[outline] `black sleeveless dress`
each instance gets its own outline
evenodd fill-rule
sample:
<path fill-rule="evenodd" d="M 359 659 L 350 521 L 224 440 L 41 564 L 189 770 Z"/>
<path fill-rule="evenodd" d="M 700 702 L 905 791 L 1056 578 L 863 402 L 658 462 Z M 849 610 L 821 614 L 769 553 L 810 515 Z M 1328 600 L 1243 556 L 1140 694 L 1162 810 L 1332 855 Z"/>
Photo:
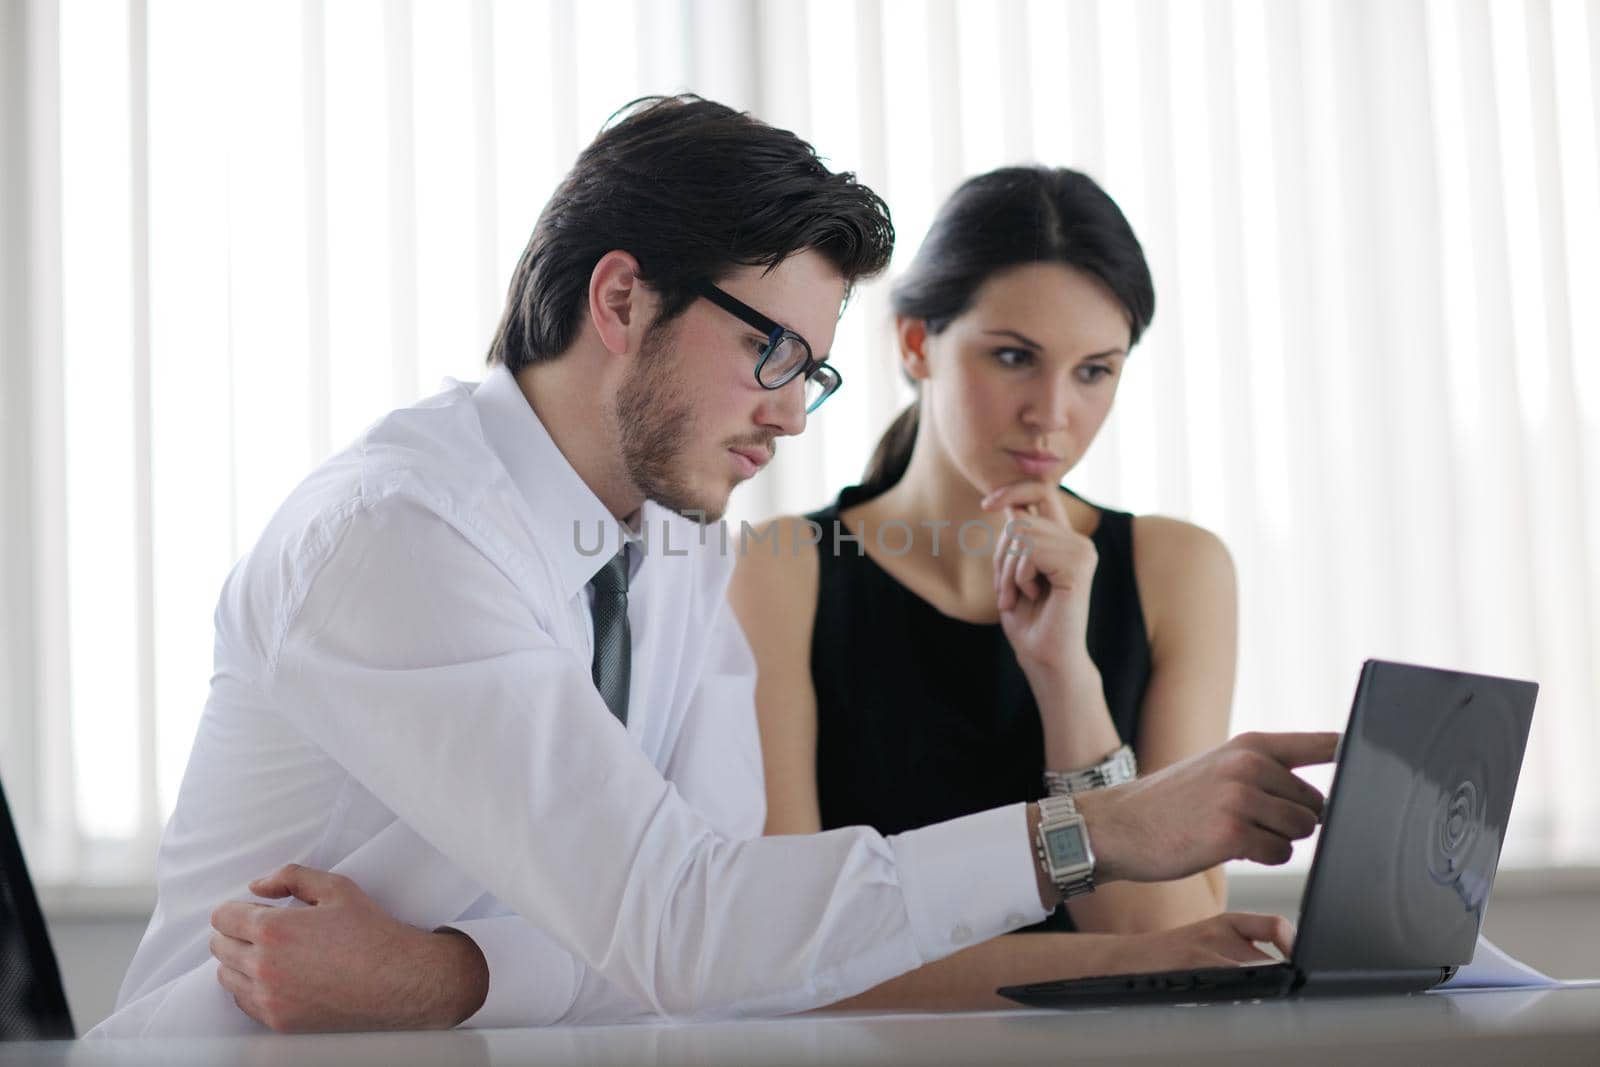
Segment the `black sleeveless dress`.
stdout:
<path fill-rule="evenodd" d="M 1037 704 L 1000 624 L 973 624 L 945 615 L 899 583 L 849 540 L 834 553 L 834 531 L 840 512 L 869 499 L 857 486 L 844 490 L 834 504 L 807 517 L 822 525 L 818 603 L 812 643 L 811 670 L 817 697 L 817 775 L 822 829 L 865 824 L 887 835 L 1043 795 L 1044 745 Z M 1136 744 L 1139 711 L 1151 672 L 1151 653 L 1134 575 L 1131 514 L 1104 509 L 1093 539 L 1099 560 L 1091 588 L 1087 646 L 1099 671 L 1115 728 L 1125 743 Z M 1074 927 L 1064 907 L 1031 930 L 1071 931 Z M 955 530 L 941 529 L 941 550 L 955 551 Z M 905 531 L 888 530 L 884 542 L 898 547 Z"/>

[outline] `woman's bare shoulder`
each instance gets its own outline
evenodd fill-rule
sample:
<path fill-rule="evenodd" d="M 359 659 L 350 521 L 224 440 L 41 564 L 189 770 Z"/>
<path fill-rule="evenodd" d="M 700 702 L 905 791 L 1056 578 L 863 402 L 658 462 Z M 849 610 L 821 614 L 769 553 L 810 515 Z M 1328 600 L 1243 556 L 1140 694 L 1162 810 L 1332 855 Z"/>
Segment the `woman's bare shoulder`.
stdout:
<path fill-rule="evenodd" d="M 1203 565 L 1229 559 L 1228 551 L 1221 538 L 1207 528 L 1169 516 L 1150 514 L 1137 516 L 1132 524 L 1135 553 L 1145 557 L 1150 564 L 1158 566 L 1180 566 L 1198 561 Z"/>
<path fill-rule="evenodd" d="M 808 627 L 813 620 L 820 571 L 814 525 L 803 515 L 783 515 L 752 525 L 742 525 L 730 548 L 738 554 L 728 594 L 747 629 L 753 622 L 772 616 L 793 620 L 800 616 Z"/>
<path fill-rule="evenodd" d="M 1140 515 L 1132 523 L 1135 576 L 1147 621 L 1153 635 L 1163 621 L 1194 607 L 1204 612 L 1207 602 L 1226 596 L 1230 609 L 1235 589 L 1235 573 L 1232 558 L 1224 542 L 1214 532 L 1187 521 L 1160 515 Z"/>

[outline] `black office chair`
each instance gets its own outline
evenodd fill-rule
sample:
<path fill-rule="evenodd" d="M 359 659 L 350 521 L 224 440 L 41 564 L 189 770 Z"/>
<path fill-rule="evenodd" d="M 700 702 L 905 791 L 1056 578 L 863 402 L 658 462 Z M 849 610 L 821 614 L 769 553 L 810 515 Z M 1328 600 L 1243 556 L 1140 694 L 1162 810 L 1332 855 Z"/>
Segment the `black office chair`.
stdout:
<path fill-rule="evenodd" d="M 0 1040 L 72 1039 L 76 1036 L 56 961 L 2 787 L 0 790 Z"/>

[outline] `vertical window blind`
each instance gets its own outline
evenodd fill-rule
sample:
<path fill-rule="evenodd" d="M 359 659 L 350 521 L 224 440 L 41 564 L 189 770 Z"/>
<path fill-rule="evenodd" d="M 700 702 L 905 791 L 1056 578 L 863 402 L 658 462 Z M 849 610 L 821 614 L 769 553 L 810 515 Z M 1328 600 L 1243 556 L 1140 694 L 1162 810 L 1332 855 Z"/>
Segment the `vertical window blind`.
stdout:
<path fill-rule="evenodd" d="M 5 346 L 5 646 L 0 766 L 41 879 L 63 883 L 146 882 L 208 688 L 212 608 L 224 577 L 280 500 L 311 467 L 385 411 L 433 391 L 444 376 L 476 380 L 512 269 L 542 204 L 580 148 L 618 106 L 643 93 L 694 90 L 795 130 L 887 197 L 901 237 L 893 269 L 855 295 L 833 352 L 849 383 L 734 501 L 734 521 L 814 507 L 857 477 L 879 433 L 910 395 L 896 368 L 886 294 L 945 196 L 967 174 L 1034 160 L 1087 170 L 1119 201 L 1146 245 L 1159 292 L 1155 324 L 1130 360 L 1115 413 L 1071 485 L 1102 504 L 1187 517 L 1220 533 L 1238 564 L 1242 618 L 1235 728 L 1337 728 L 1362 658 L 1375 656 L 1531 677 L 1544 684 L 1505 858 L 1512 866 L 1600 862 L 1600 375 L 1600 5 L 1582 0 L 1290 0 L 930 0 L 646 0 L 604 6 L 568 0 L 348 0 L 275 4 L 190 0 L 28 0 L 7 15 Z"/>

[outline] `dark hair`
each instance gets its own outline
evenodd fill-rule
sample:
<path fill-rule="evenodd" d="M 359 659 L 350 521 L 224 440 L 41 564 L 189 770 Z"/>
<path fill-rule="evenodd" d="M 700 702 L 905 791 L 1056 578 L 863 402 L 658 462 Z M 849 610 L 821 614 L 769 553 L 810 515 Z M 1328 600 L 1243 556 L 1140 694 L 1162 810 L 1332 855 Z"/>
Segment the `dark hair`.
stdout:
<path fill-rule="evenodd" d="M 1102 282 L 1124 309 L 1130 325 L 1130 347 L 1137 343 L 1154 315 L 1154 287 L 1141 245 L 1115 202 L 1087 175 L 1067 168 L 1005 167 L 967 180 L 945 201 L 906 274 L 894 286 L 890 300 L 895 315 L 923 320 L 929 333 L 938 334 L 969 308 L 978 290 L 991 276 L 1010 267 L 1037 262 L 1058 262 L 1087 273 Z M 888 488 L 905 475 L 918 429 L 918 404 L 914 402 L 896 418 L 875 449 L 861 484 L 873 494 Z"/>
<path fill-rule="evenodd" d="M 643 98 L 623 107 L 579 157 L 542 212 L 510 282 L 506 307 L 487 356 L 490 364 L 503 362 L 514 372 L 527 364 L 557 357 L 570 347 L 581 323 L 593 268 L 608 251 L 625 250 L 638 260 L 641 278 L 662 301 L 655 325 L 669 321 L 693 303 L 697 283 L 717 280 L 738 266 L 775 266 L 793 253 L 812 248 L 827 258 L 850 283 L 883 270 L 892 252 L 894 232 L 884 200 L 849 173 L 831 173 L 818 158 L 814 148 L 789 131 L 774 128 L 743 112 L 691 95 Z"/>

